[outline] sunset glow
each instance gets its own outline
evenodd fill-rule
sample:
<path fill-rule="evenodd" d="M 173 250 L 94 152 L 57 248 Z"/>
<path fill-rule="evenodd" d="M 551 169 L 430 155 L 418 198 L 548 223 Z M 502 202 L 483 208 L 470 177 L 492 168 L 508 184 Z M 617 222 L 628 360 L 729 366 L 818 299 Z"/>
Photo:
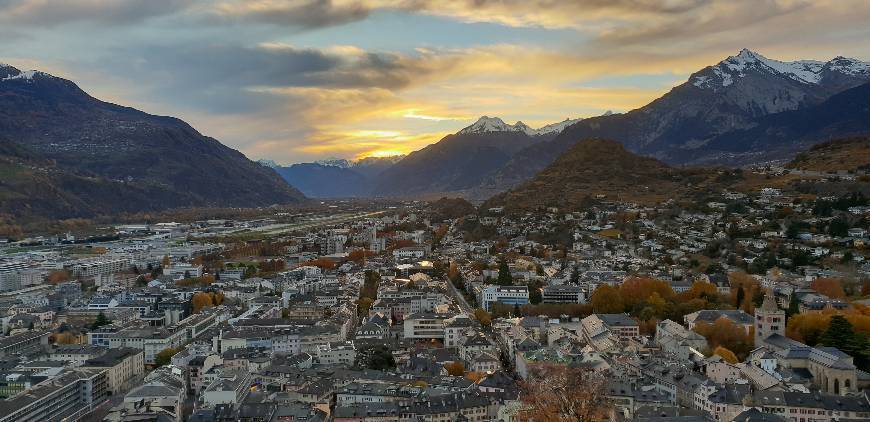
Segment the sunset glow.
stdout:
<path fill-rule="evenodd" d="M 60 9 L 52 9 L 51 2 L 15 0 L 0 12 L 0 38 L 13 41 L 0 44 L 0 60 L 26 68 L 39 68 L 76 81 L 92 95 L 155 113 L 176 116 L 254 159 L 269 158 L 286 164 L 332 156 L 354 157 L 416 150 L 470 124 L 483 114 L 539 126 L 571 118 L 596 116 L 608 110 L 623 112 L 644 105 L 686 80 L 689 74 L 747 47 L 778 59 L 812 58 L 826 61 L 836 55 L 870 59 L 870 33 L 870 11 L 858 0 L 832 1 L 779 0 L 761 1 L 571 1 L 464 1 L 348 0 L 325 2 L 307 0 L 150 2 L 141 8 L 132 2 L 70 0 Z M 798 37 L 792 32 L 794 27 L 806 27 Z"/>

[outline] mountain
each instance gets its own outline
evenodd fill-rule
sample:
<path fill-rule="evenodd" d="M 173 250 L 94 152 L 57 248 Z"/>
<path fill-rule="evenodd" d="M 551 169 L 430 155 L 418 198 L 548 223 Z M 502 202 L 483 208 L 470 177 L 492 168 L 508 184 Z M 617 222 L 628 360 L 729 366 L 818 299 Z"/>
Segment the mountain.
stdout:
<path fill-rule="evenodd" d="M 834 140 L 813 146 L 809 151 L 799 154 L 790 162 L 786 166 L 787 168 L 806 171 L 831 172 L 846 171 L 850 172 L 861 171 L 866 173 L 870 171 L 870 136 Z"/>
<path fill-rule="evenodd" d="M 826 62 L 810 61 L 782 62 L 766 58 L 760 54 L 744 49 L 738 54 L 692 74 L 686 82 L 673 88 L 667 94 L 642 107 L 623 114 L 612 114 L 585 119 L 568 127 L 551 141 L 530 146 L 516 153 L 511 160 L 484 180 L 476 190 L 477 195 L 482 197 L 517 185 L 535 175 L 581 139 L 602 138 L 620 141 L 629 151 L 655 157 L 668 163 L 681 165 L 707 163 L 747 164 L 759 159 L 787 158 L 789 152 L 801 148 L 780 148 L 784 156 L 765 156 L 768 146 L 764 137 L 751 144 L 744 143 L 733 148 L 723 147 L 724 133 L 749 130 L 763 124 L 766 116 L 818 106 L 836 94 L 870 82 L 870 64 L 853 59 L 838 57 Z M 846 134 L 835 130 L 818 139 L 812 138 L 821 133 L 807 133 L 806 142 L 812 143 L 851 133 L 851 129 Z"/>
<path fill-rule="evenodd" d="M 739 164 L 740 160 L 757 153 L 757 161 L 789 157 L 819 142 L 843 137 L 866 134 L 870 134 L 870 82 L 834 95 L 820 104 L 796 110 L 773 114 L 759 118 L 753 128 L 732 131 L 716 136 L 705 146 L 704 155 L 718 157 L 717 161 L 732 164 Z M 701 161 L 692 155 L 698 151 L 686 151 L 686 161 Z"/>
<path fill-rule="evenodd" d="M 654 158 L 641 156 L 631 153 L 620 142 L 600 139 L 588 139 L 577 143 L 532 179 L 507 192 L 494 196 L 483 205 L 484 209 L 496 206 L 504 206 L 512 212 L 553 206 L 568 209 L 573 209 L 588 201 L 600 198 L 645 204 L 654 204 L 670 199 L 681 200 L 704 194 L 725 179 L 719 176 L 732 170 L 716 168 L 674 168 Z"/>
<path fill-rule="evenodd" d="M 301 190 L 306 196 L 318 198 L 335 198 L 362 197 L 370 195 L 375 178 L 384 171 L 400 160 L 403 156 L 393 156 L 389 157 L 368 157 L 353 161 L 342 159 L 335 159 L 321 160 L 311 163 L 300 163 L 287 166 L 278 166 L 274 169 L 285 181 Z"/>
<path fill-rule="evenodd" d="M 9 198 L 0 204 L 0 212 L 53 218 L 84 217 L 130 211 L 147 211 L 186 206 L 261 206 L 296 203 L 305 198 L 300 192 L 286 183 L 272 170 L 249 160 L 241 153 L 201 134 L 180 119 L 153 115 L 93 98 L 71 81 L 37 71 L 23 71 L 3 64 L 0 68 L 0 143 L 7 145 L 0 153 L 7 170 L 16 174 L 15 184 L 4 178 L 0 179 L 0 197 Z"/>
<path fill-rule="evenodd" d="M 551 140 L 564 128 L 581 120 L 569 120 L 537 129 L 533 129 L 521 122 L 511 125 L 496 117 L 483 116 L 474 123 L 452 135 L 448 135 L 436 143 L 412 153 L 382 173 L 377 179 L 373 194 L 380 196 L 406 196 L 427 195 L 462 191 L 477 186 L 481 180 L 502 167 L 511 159 L 516 152 L 533 145 Z"/>
<path fill-rule="evenodd" d="M 728 190 L 740 192 L 757 191 L 763 187 L 773 186 L 805 193 L 810 191 L 842 194 L 866 189 L 866 181 L 849 181 L 841 185 L 829 180 L 810 185 L 794 178 L 794 173 L 777 177 L 718 166 L 673 167 L 659 160 L 629 152 L 620 142 L 600 139 L 587 139 L 576 143 L 556 160 L 531 179 L 508 191 L 495 195 L 482 205 L 482 210 L 503 205 L 510 213 L 519 213 L 547 207 L 556 207 L 566 210 L 575 210 L 592 201 L 607 200 L 652 205 L 669 200 L 680 202 L 703 202 L 709 195 Z M 812 172 L 870 172 L 870 136 L 834 140 L 819 144 L 799 154 L 785 167 L 806 172 L 810 179 L 818 176 Z"/>
<path fill-rule="evenodd" d="M 547 125 L 537 129 L 533 129 L 524 123 L 519 121 L 512 125 L 505 123 L 502 119 L 495 117 L 482 116 L 473 124 L 457 132 L 457 134 L 478 134 L 496 132 L 521 132 L 531 136 L 537 136 L 560 132 L 566 127 L 583 120 L 581 119 L 567 119 L 561 122 Z"/>

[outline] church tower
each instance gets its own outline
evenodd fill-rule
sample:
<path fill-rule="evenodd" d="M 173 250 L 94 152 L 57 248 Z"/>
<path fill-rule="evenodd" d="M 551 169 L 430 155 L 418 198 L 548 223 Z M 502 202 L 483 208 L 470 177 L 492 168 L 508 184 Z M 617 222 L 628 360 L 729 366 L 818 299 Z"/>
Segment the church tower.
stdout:
<path fill-rule="evenodd" d="M 755 347 L 760 347 L 764 339 L 774 334 L 784 335 L 786 321 L 785 316 L 785 312 L 779 308 L 772 294 L 769 291 L 765 296 L 761 307 L 756 308 L 755 313 Z"/>

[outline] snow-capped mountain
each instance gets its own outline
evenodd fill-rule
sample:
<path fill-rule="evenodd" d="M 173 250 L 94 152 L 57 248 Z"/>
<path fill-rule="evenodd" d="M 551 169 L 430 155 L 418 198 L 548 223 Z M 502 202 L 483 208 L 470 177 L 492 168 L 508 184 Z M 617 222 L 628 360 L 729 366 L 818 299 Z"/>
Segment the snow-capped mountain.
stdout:
<path fill-rule="evenodd" d="M 538 136 L 553 133 L 558 133 L 567 127 L 582 120 L 583 119 L 567 119 L 561 122 L 550 124 L 537 129 L 532 128 L 521 121 L 518 121 L 513 125 L 506 123 L 501 119 L 497 117 L 482 116 L 473 124 L 457 132 L 457 134 L 463 134 L 499 132 L 521 132 L 531 136 Z"/>
<path fill-rule="evenodd" d="M 790 79 L 802 84 L 820 84 L 824 78 L 839 75 L 870 77 L 870 64 L 859 60 L 839 56 L 827 62 L 823 62 L 815 60 L 802 60 L 787 62 L 770 59 L 748 49 L 744 49 L 734 56 L 730 56 L 716 65 L 709 68 L 709 71 L 702 71 L 692 76 L 690 82 L 696 87 L 717 91 L 729 86 L 753 73 L 770 75 Z"/>
<path fill-rule="evenodd" d="M 323 159 L 315 161 L 314 163 L 319 165 L 326 166 L 344 168 L 348 168 L 352 166 L 352 164 L 349 160 L 345 159 L 335 158 L 326 158 L 328 159 Z"/>

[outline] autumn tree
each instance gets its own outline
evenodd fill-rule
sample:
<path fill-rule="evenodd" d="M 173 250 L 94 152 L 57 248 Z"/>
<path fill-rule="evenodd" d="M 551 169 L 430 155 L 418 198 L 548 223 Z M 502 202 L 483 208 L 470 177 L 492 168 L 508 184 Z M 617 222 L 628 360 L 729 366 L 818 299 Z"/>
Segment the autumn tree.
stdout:
<path fill-rule="evenodd" d="M 465 372 L 465 368 L 463 363 L 459 361 L 453 361 L 445 364 L 444 366 L 450 376 L 463 376 Z"/>
<path fill-rule="evenodd" d="M 730 350 L 722 346 L 718 346 L 713 350 L 713 354 L 720 356 L 724 360 L 729 363 L 735 364 L 739 362 L 739 361 L 735 354 Z"/>
<path fill-rule="evenodd" d="M 198 313 L 205 308 L 214 306 L 213 297 L 212 295 L 206 292 L 197 292 L 192 296 L 191 301 L 191 307 L 193 313 Z"/>
<path fill-rule="evenodd" d="M 595 313 L 622 313 L 625 308 L 622 297 L 618 288 L 605 284 L 604 284 L 596 288 L 591 297 L 591 303 Z"/>
<path fill-rule="evenodd" d="M 328 270 L 335 269 L 336 265 L 335 261 L 328 259 L 322 258 L 318 258 L 318 259 L 307 261 L 300 263 L 300 266 L 315 266 L 320 268 L 324 270 Z"/>
<path fill-rule="evenodd" d="M 651 298 L 655 297 L 654 301 L 659 305 L 664 306 L 664 299 L 669 299 L 673 297 L 674 293 L 669 284 L 665 281 L 648 278 L 633 277 L 626 280 L 623 284 L 619 286 L 619 292 L 623 302 L 624 308 L 630 310 L 639 308 L 639 306 L 647 304 Z"/>
<path fill-rule="evenodd" d="M 721 346 L 731 351 L 741 360 L 745 359 L 754 347 L 754 331 L 751 329 L 748 331 L 742 326 L 736 324 L 726 317 L 723 316 L 712 323 L 700 322 L 695 325 L 694 330 L 706 338 L 709 347 L 712 351 Z"/>
<path fill-rule="evenodd" d="M 811 283 L 810 287 L 817 292 L 834 299 L 844 299 L 846 296 L 842 286 L 842 283 L 840 279 L 832 278 L 817 278 Z"/>
<path fill-rule="evenodd" d="M 348 254 L 348 260 L 359 263 L 365 260 L 365 259 L 371 252 L 366 249 L 358 248 L 360 249 L 355 249 Z"/>
<path fill-rule="evenodd" d="M 488 312 L 481 308 L 474 309 L 474 317 L 482 326 L 487 327 L 491 326 L 492 321 L 491 320 L 491 316 Z"/>
<path fill-rule="evenodd" d="M 541 364 L 530 367 L 528 379 L 520 384 L 521 391 L 520 398 L 522 405 L 516 416 L 516 420 L 535 422 L 566 421 L 590 421 L 609 420 L 614 407 L 606 397 L 605 379 L 595 376 L 594 372 L 581 368 L 573 368 L 550 364 Z"/>
<path fill-rule="evenodd" d="M 77 343 L 77 337 L 71 332 L 67 331 L 65 332 L 57 333 L 53 336 L 55 344 L 73 344 Z"/>
<path fill-rule="evenodd" d="M 66 270 L 54 270 L 48 273 L 47 278 L 48 283 L 53 284 L 57 284 L 71 280 L 71 275 L 70 271 Z"/>

